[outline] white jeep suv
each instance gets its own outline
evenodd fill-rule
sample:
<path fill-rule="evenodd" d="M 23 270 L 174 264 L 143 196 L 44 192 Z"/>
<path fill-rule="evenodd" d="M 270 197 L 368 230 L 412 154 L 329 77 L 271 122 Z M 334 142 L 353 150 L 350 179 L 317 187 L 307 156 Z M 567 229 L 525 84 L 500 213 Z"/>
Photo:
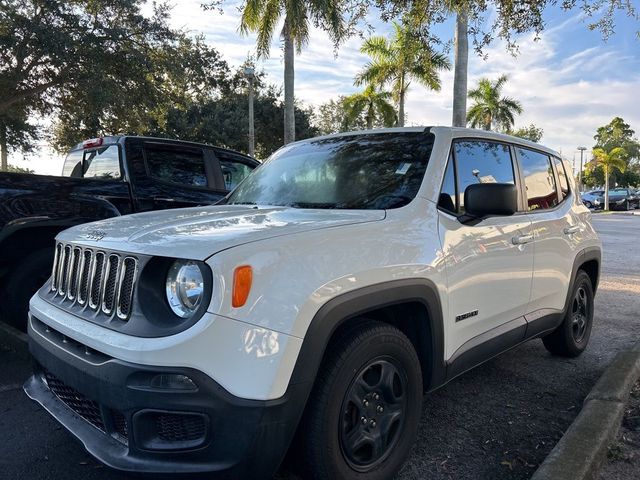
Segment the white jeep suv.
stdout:
<path fill-rule="evenodd" d="M 209 472 L 228 478 L 269 478 L 289 451 L 307 479 L 386 479 L 394 476 L 410 451 L 420 418 L 423 393 L 436 389 L 467 370 L 530 339 L 541 338 L 550 353 L 574 357 L 584 350 L 590 337 L 602 247 L 576 189 L 571 169 L 551 150 L 517 138 L 476 130 L 435 127 L 392 129 L 334 135 L 296 142 L 277 151 L 218 206 L 135 214 L 74 227 L 58 235 L 52 277 L 31 300 L 29 324 L 30 346 L 36 367 L 24 390 L 81 440 L 88 451 L 109 466 L 125 471 L 154 473 Z"/>

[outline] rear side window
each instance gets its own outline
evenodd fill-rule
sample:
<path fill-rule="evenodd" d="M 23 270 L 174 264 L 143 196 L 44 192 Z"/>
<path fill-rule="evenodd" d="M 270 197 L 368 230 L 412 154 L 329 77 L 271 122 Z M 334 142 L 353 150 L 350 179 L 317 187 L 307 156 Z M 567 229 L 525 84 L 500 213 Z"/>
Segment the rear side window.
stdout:
<path fill-rule="evenodd" d="M 201 149 L 197 149 L 181 147 L 176 147 L 169 145 L 151 145 L 147 144 L 145 147 L 145 157 L 147 166 L 150 176 L 160 180 L 183 185 L 195 187 L 205 187 L 208 185 L 204 158 L 204 153 Z"/>
<path fill-rule="evenodd" d="M 561 197 L 561 201 L 565 199 L 568 196 L 570 191 L 568 179 L 564 165 L 564 163 L 559 159 L 555 157 L 552 157 L 555 164 L 556 170 L 557 171 L 560 190 Z"/>
<path fill-rule="evenodd" d="M 518 147 L 518 154 L 523 172 L 527 197 L 528 207 L 528 211 L 539 211 L 555 207 L 558 203 L 557 189 L 549 156 L 545 154 L 531 150 Z"/>
<path fill-rule="evenodd" d="M 464 212 L 464 191 L 469 185 L 480 183 L 504 183 L 515 184 L 515 178 L 509 146 L 499 143 L 485 141 L 465 140 L 454 143 L 454 148 L 458 181 L 458 203 L 461 212 Z"/>
<path fill-rule="evenodd" d="M 67 156 L 64 163 L 62 175 L 68 177 L 102 179 L 119 179 L 121 175 L 119 155 L 119 150 L 117 145 L 111 145 L 95 149 L 71 151 Z"/>

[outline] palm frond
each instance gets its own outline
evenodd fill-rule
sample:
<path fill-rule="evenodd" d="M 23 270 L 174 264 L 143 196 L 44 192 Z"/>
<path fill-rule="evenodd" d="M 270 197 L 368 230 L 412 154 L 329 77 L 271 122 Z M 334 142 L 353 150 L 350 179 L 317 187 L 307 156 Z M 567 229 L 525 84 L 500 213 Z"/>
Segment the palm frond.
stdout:
<path fill-rule="evenodd" d="M 361 47 L 360 52 L 369 56 L 374 60 L 382 61 L 391 59 L 393 56 L 389 43 L 385 37 L 379 36 L 374 36 L 366 39 Z"/>

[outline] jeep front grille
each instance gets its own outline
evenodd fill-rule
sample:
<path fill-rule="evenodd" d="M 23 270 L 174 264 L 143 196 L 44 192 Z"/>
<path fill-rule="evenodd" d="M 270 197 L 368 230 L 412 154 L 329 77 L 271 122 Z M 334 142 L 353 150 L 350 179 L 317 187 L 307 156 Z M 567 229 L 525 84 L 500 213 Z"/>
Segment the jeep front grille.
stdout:
<path fill-rule="evenodd" d="M 51 282 L 51 291 L 54 297 L 71 305 L 76 304 L 96 312 L 104 314 L 110 317 L 114 315 L 121 320 L 128 320 L 132 311 L 133 299 L 133 294 L 138 273 L 138 261 L 136 257 L 112 253 L 60 243 L 56 245 Z"/>

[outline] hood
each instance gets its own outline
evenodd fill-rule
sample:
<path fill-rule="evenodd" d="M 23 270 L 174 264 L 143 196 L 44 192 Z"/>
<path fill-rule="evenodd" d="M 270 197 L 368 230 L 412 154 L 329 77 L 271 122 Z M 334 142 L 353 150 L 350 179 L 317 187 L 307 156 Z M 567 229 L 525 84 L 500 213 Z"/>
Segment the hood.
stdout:
<path fill-rule="evenodd" d="M 58 240 L 99 248 L 133 253 L 203 260 L 220 251 L 239 245 L 279 236 L 353 224 L 384 220 L 385 210 L 347 210 L 301 209 L 285 207 L 263 207 L 232 205 L 224 205 L 148 212 L 117 217 L 76 226 L 62 232 L 57 236 Z"/>

